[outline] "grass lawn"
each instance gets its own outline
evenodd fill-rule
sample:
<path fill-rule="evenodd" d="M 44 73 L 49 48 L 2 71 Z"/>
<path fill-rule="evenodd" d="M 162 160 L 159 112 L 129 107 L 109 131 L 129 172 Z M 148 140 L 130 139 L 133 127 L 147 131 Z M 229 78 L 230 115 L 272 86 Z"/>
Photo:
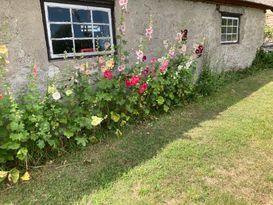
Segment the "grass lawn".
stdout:
<path fill-rule="evenodd" d="M 0 204 L 117 204 L 210 204 L 215 205 L 236 204 L 273 204 L 273 70 L 268 70 L 226 86 L 219 93 L 182 108 L 177 109 L 171 113 L 151 122 L 146 122 L 128 129 L 123 139 L 110 138 L 101 143 L 77 152 L 69 154 L 42 168 L 32 171 L 33 180 L 27 183 L 17 185 L 12 188 L 0 192 Z"/>

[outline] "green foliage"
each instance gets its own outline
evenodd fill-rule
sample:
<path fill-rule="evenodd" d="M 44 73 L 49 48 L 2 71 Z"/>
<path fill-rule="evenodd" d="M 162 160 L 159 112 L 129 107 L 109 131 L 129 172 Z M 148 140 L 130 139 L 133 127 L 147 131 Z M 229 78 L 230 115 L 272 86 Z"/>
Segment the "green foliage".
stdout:
<path fill-rule="evenodd" d="M 273 41 L 273 27 L 271 26 L 266 25 L 265 28 L 265 30 L 264 31 L 266 40 Z"/>

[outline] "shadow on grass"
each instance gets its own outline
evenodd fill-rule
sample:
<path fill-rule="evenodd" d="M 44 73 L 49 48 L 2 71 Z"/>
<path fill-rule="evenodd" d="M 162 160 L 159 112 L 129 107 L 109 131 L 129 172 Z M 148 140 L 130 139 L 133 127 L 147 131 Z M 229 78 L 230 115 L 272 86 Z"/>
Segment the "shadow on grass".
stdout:
<path fill-rule="evenodd" d="M 273 71 L 265 71 L 253 76 L 230 84 L 224 88 L 217 94 L 194 103 L 183 108 L 178 108 L 170 114 L 162 116 L 160 119 L 152 122 L 145 122 L 140 125 L 132 126 L 127 130 L 122 139 L 118 139 L 111 137 L 104 142 L 87 148 L 82 151 L 78 151 L 67 155 L 59 162 L 67 160 L 65 164 L 61 163 L 56 163 L 52 166 L 47 166 L 39 170 L 33 171 L 33 180 L 28 183 L 19 185 L 7 191 L 0 193 L 0 204 L 4 203 L 23 204 L 71 204 L 81 200 L 86 195 L 92 194 L 96 190 L 107 187 L 125 173 L 136 166 L 141 164 L 157 155 L 166 145 L 182 137 L 184 133 L 198 126 L 201 122 L 214 119 L 219 114 L 259 89 L 272 80 L 273 75 Z"/>

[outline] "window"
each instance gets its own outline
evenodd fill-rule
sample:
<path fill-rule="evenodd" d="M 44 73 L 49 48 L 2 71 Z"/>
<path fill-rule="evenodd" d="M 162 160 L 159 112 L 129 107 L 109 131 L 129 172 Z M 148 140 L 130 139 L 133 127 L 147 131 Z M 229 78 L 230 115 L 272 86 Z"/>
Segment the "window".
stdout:
<path fill-rule="evenodd" d="M 49 54 L 51 59 L 62 58 L 65 56 L 66 51 L 68 57 L 81 56 L 88 56 L 97 55 L 103 53 L 111 53 L 111 47 L 113 44 L 113 35 L 112 24 L 111 9 L 109 8 L 94 7 L 77 5 L 46 2 L 44 4 L 48 43 L 49 45 Z"/>
<path fill-rule="evenodd" d="M 227 16 L 223 15 L 222 17 L 221 34 L 221 42 L 222 44 L 239 43 L 239 32 L 240 26 L 239 28 L 240 23 L 240 19 L 237 15 L 237 17 L 233 16 Z"/>

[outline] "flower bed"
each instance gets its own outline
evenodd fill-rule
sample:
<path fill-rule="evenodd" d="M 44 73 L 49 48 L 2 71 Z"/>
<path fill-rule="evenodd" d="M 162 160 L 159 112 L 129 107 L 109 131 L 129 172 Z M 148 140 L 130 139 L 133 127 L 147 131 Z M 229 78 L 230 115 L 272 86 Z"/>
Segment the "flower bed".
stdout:
<path fill-rule="evenodd" d="M 39 67 L 35 65 L 30 76 L 26 91 L 15 100 L 8 86 L 3 86 L 0 90 L 0 166 L 4 168 L 25 165 L 26 172 L 29 168 L 29 164 L 36 164 L 40 163 L 39 159 L 44 158 L 53 152 L 65 149 L 72 144 L 85 146 L 89 143 L 97 143 L 105 130 L 113 131 L 118 137 L 122 136 L 122 128 L 129 123 L 137 120 L 148 119 L 151 115 L 163 112 L 168 112 L 173 106 L 180 105 L 194 96 L 196 78 L 194 61 L 201 56 L 205 48 L 201 44 L 194 47 L 192 56 L 186 56 L 188 30 L 184 30 L 178 33 L 173 44 L 164 41 L 165 55 L 158 57 L 145 55 L 145 48 L 153 38 L 153 24 L 151 18 L 143 39 L 135 53 L 136 63 L 128 62 L 128 52 L 124 51 L 122 46 L 125 42 L 122 36 L 126 31 L 124 23 L 128 1 L 121 0 L 120 4 L 122 11 L 120 28 L 121 34 L 118 38 L 119 43 L 117 47 L 118 55 L 107 55 L 99 57 L 94 61 L 78 65 L 74 70 L 72 75 L 64 82 L 58 82 L 54 80 L 48 82 L 47 94 L 43 96 L 39 93 L 37 78 L 39 74 Z M 11 183 L 16 183 L 19 178 L 19 172 L 15 168 L 8 172 L 0 172 L 0 182 L 7 177 Z M 1 59 L 1 68 L 4 69 L 6 63 L 7 51 L 6 47 L 0 47 Z M 29 173 L 27 172 L 22 179 L 29 179 Z"/>

